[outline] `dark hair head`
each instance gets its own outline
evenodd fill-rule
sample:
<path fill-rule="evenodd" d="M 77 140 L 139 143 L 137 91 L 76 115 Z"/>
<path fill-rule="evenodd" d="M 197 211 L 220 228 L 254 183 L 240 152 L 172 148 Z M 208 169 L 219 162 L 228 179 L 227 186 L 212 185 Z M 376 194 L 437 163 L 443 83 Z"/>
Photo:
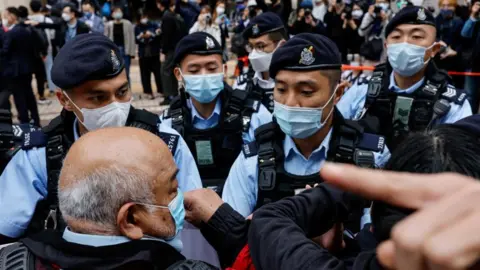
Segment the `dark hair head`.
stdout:
<path fill-rule="evenodd" d="M 19 16 L 20 18 L 20 15 L 18 9 L 14 7 L 9 7 L 5 10 L 10 14 L 13 15 L 18 18 Z"/>
<path fill-rule="evenodd" d="M 43 6 L 41 2 L 38 0 L 32 0 L 30 3 L 30 7 L 33 12 L 40 12 Z"/>
<path fill-rule="evenodd" d="M 386 170 L 406 172 L 432 174 L 433 173 L 452 172 L 480 179 L 480 166 L 478 166 L 480 159 L 480 143 L 479 134 L 475 134 L 458 127 L 451 125 L 442 125 L 430 131 L 419 133 L 415 133 L 409 136 L 393 153 L 385 168 Z M 373 203 L 371 215 L 374 233 L 378 241 L 382 241 L 389 238 L 392 227 L 399 221 L 410 214 L 412 210 L 396 207 L 377 201 Z"/>
<path fill-rule="evenodd" d="M 28 18 L 28 16 L 29 12 L 27 7 L 23 6 L 19 6 L 18 9 L 18 17 L 24 19 Z"/>
<path fill-rule="evenodd" d="M 288 36 L 287 31 L 283 28 L 284 29 L 280 29 L 280 30 L 268 33 L 268 38 L 274 42 L 278 42 L 282 40 L 288 40 Z"/>
<path fill-rule="evenodd" d="M 77 18 L 79 18 L 83 15 L 81 13 L 74 4 L 69 3 L 64 6 L 64 8 L 69 7 L 70 11 L 75 14 L 76 19 Z"/>
<path fill-rule="evenodd" d="M 93 8 L 95 8 L 94 4 L 89 1 L 83 1 L 82 3 L 82 7 L 84 5 L 88 5 L 92 7 Z"/>
<path fill-rule="evenodd" d="M 123 11 L 122 7 L 118 6 L 114 6 L 112 9 L 112 12 L 117 11 L 122 11 L 123 13 Z"/>

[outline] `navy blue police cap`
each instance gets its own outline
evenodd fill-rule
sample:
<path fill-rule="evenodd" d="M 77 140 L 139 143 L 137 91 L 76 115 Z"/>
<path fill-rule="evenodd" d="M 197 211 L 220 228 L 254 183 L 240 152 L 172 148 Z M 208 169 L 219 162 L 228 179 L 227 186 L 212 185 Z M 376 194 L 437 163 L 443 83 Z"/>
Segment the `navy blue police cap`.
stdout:
<path fill-rule="evenodd" d="M 247 27 L 242 34 L 245 39 L 252 38 L 256 38 L 269 33 L 285 29 L 282 19 L 276 14 L 272 12 L 265 12 L 253 18 L 250 22 Z"/>
<path fill-rule="evenodd" d="M 423 7 L 415 6 L 407 6 L 402 9 L 390 20 L 385 29 L 385 37 L 387 37 L 394 29 L 400 25 L 405 24 L 428 25 L 436 26 L 435 22 L 435 18 L 433 14 L 428 10 Z"/>
<path fill-rule="evenodd" d="M 280 70 L 306 71 L 319 70 L 341 70 L 341 55 L 335 43 L 328 38 L 322 35 L 309 33 L 303 33 L 295 36 L 288 41 L 274 52 L 271 63 L 270 70 L 270 75 L 273 79 Z"/>
<path fill-rule="evenodd" d="M 450 125 L 460 128 L 477 136 L 480 137 L 480 114 L 475 114 L 468 117 L 462 119 Z"/>
<path fill-rule="evenodd" d="M 196 32 L 186 36 L 180 40 L 176 47 L 174 57 L 174 63 L 178 64 L 188 55 L 192 54 L 197 55 L 207 55 L 218 54 L 223 56 L 223 51 L 218 41 L 211 35 L 207 33 L 203 32 Z"/>
<path fill-rule="evenodd" d="M 72 41 L 66 43 L 59 52 L 54 61 L 51 73 L 54 84 L 62 89 L 67 90 L 79 85 L 87 81 L 94 80 L 102 80 L 111 78 L 120 74 L 124 68 L 124 61 L 117 46 L 107 37 L 102 34 L 96 33 L 77 35 Z"/>

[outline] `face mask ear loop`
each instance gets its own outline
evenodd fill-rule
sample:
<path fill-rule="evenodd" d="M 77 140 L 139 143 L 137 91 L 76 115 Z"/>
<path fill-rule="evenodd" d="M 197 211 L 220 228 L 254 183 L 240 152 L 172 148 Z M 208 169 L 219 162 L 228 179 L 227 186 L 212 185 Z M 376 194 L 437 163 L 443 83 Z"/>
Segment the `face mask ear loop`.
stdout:
<path fill-rule="evenodd" d="M 81 110 L 73 101 L 65 91 L 63 91 L 64 94 L 76 109 L 81 112 Z M 81 121 L 79 116 L 74 112 L 75 116 L 76 116 L 78 121 L 88 130 L 88 129 L 84 123 L 85 122 Z M 82 115 L 83 117 L 83 112 Z"/>
<path fill-rule="evenodd" d="M 335 95 L 338 89 L 338 83 L 332 95 L 327 103 L 323 106 L 322 110 L 322 112 L 324 108 L 328 106 L 328 105 Z M 321 123 L 322 126 L 326 123 L 333 113 L 334 109 L 335 111 L 335 106 L 333 106 L 330 112 L 324 121 L 324 122 Z"/>

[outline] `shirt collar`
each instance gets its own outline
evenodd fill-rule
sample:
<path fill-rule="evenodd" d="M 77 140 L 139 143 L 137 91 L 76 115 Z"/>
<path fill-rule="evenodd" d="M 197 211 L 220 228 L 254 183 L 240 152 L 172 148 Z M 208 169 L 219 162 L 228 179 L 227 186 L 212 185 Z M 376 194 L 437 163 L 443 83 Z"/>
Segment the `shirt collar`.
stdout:
<path fill-rule="evenodd" d="M 294 153 L 308 160 L 311 156 L 321 153 L 323 153 L 324 157 L 322 158 L 325 158 L 328 151 L 333 129 L 330 129 L 330 130 L 327 135 L 318 148 L 313 151 L 311 155 L 308 159 L 304 157 L 298 149 L 295 144 L 293 140 L 290 136 L 286 135 L 283 145 L 285 158 L 287 158 L 290 154 Z"/>
<path fill-rule="evenodd" d="M 122 244 L 131 241 L 129 238 L 122 236 L 95 235 L 85 234 L 81 234 L 73 232 L 66 228 L 63 234 L 63 239 L 69 242 L 78 244 L 83 245 L 98 247 L 103 246 L 108 246 Z"/>
<path fill-rule="evenodd" d="M 392 72 L 390 76 L 390 81 L 389 90 L 398 93 L 403 93 L 410 94 L 414 92 L 415 90 L 419 89 L 422 84 L 424 83 L 425 77 L 424 77 L 419 81 L 413 85 L 406 89 L 400 89 L 395 82 L 394 73 Z"/>
<path fill-rule="evenodd" d="M 191 109 L 192 115 L 191 121 L 194 122 L 196 119 L 206 121 L 210 120 L 210 119 L 216 115 L 219 116 L 221 112 L 221 101 L 220 97 L 218 97 L 216 103 L 213 113 L 206 119 L 203 118 L 199 113 L 195 107 L 196 106 L 193 106 L 191 99 L 188 99 L 187 102 L 187 107 Z"/>
<path fill-rule="evenodd" d="M 274 88 L 275 84 L 275 81 L 271 78 L 267 79 L 269 80 L 264 80 L 260 72 L 255 72 L 254 77 L 253 79 L 255 83 L 259 85 L 260 87 L 265 89 Z"/>

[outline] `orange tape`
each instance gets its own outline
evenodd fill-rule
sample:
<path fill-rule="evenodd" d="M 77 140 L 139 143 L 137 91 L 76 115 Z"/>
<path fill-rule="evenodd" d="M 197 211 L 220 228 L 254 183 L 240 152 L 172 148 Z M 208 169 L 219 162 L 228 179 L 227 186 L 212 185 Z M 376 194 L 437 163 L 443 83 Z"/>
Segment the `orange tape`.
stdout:
<path fill-rule="evenodd" d="M 362 70 L 373 71 L 375 67 L 371 66 L 358 66 L 342 65 L 342 70 L 349 70 L 364 71 Z M 480 76 L 480 72 L 462 72 L 452 71 L 448 71 L 449 76 L 450 75 L 457 76 Z"/>

